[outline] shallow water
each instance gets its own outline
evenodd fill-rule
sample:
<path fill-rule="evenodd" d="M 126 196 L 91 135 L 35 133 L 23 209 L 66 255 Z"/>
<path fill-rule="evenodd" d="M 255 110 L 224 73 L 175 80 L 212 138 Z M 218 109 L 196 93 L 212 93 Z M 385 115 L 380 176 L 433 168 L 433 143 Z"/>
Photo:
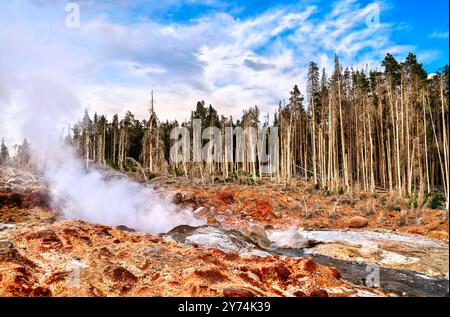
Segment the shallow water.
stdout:
<path fill-rule="evenodd" d="M 399 296 L 441 297 L 449 297 L 449 279 L 432 277 L 414 271 L 402 270 L 379 267 L 379 289 L 384 291 L 391 292 Z M 318 263 L 325 265 L 334 267 L 341 272 L 343 278 L 354 284 L 359 285 L 371 286 L 370 281 L 366 281 L 367 276 L 374 268 L 363 262 L 339 260 L 331 257 L 318 254 L 309 254 L 303 249 L 279 249 L 275 248 L 270 251 L 274 254 L 295 257 L 302 257 L 307 256 L 312 258 Z"/>
<path fill-rule="evenodd" d="M 384 242 L 391 242 L 404 243 L 422 247 L 448 249 L 448 244 L 442 242 L 437 240 L 416 235 L 406 234 L 401 234 L 385 231 L 339 230 L 306 230 L 290 229 L 292 230 L 280 231 L 271 230 L 266 232 L 269 238 L 275 245 L 280 246 L 284 243 L 293 247 L 306 241 L 311 240 L 321 241 L 327 243 L 339 241 L 354 244 L 370 244 Z"/>
<path fill-rule="evenodd" d="M 402 234 L 386 231 L 340 230 L 318 230 L 312 231 L 292 229 L 284 231 L 268 231 L 267 235 L 272 242 L 272 252 L 290 256 L 309 256 L 319 263 L 337 268 L 342 274 L 344 278 L 355 284 L 368 285 L 367 276 L 376 269 L 379 277 L 379 287 L 383 290 L 405 296 L 449 296 L 448 266 L 449 250 L 448 243 L 416 235 Z M 435 276 L 431 276 L 417 270 L 433 272 Z M 310 248 L 311 241 L 315 241 Z"/>

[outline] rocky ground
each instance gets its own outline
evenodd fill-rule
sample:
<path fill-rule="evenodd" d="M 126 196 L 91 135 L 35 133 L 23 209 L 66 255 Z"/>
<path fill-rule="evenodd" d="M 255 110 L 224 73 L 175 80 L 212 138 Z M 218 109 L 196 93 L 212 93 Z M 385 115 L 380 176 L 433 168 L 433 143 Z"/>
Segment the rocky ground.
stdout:
<path fill-rule="evenodd" d="M 267 296 L 331 296 L 382 295 L 382 292 L 352 285 L 340 278 L 340 274 L 336 269 L 318 264 L 310 259 L 284 258 L 277 256 L 241 256 L 233 252 L 224 252 L 216 249 L 187 246 L 162 237 L 138 232 L 131 232 L 124 228 L 115 228 L 78 221 L 66 220 L 48 224 L 17 224 L 3 229 L 1 235 L 9 240 L 0 244 L 0 296 L 7 296 Z"/>
<path fill-rule="evenodd" d="M 168 190 L 177 206 L 191 208 L 197 217 L 206 221 L 208 225 L 199 227 L 180 226 L 165 234 L 155 235 L 135 231 L 124 226 L 112 227 L 75 220 L 64 220 L 58 211 L 51 207 L 47 189 L 37 176 L 23 171 L 9 170 L 0 177 L 0 296 L 384 296 L 395 295 L 387 286 L 385 290 L 363 286 L 358 274 L 347 273 L 347 260 L 356 263 L 374 263 L 388 269 L 391 277 L 394 269 L 407 269 L 412 274 L 399 274 L 408 277 L 404 290 L 428 280 L 427 290 L 417 294 L 426 296 L 430 294 L 448 295 L 448 220 L 444 212 L 437 210 L 402 212 L 381 202 L 379 197 L 343 196 L 326 195 L 302 183 L 281 186 L 273 184 L 197 186 L 185 181 L 160 179 L 152 183 L 159 190 Z M 417 276 L 415 272 L 427 274 L 422 280 Z"/>
<path fill-rule="evenodd" d="M 217 222 L 224 228 L 235 229 L 244 229 L 255 223 L 267 228 L 288 229 L 294 227 L 309 230 L 341 229 L 356 228 L 363 230 L 373 230 L 380 229 L 429 237 L 448 243 L 449 237 L 448 215 L 445 211 L 426 208 L 408 209 L 404 200 L 385 194 L 372 195 L 363 193 L 357 194 L 332 195 L 323 191 L 315 189 L 312 184 L 302 181 L 293 181 L 289 184 L 276 184 L 269 182 L 263 182 L 254 185 L 218 184 L 214 186 L 205 186 L 168 180 L 159 180 L 156 186 L 170 189 L 174 194 L 174 201 L 181 205 L 191 207 L 198 216 L 208 219 L 211 224 Z"/>

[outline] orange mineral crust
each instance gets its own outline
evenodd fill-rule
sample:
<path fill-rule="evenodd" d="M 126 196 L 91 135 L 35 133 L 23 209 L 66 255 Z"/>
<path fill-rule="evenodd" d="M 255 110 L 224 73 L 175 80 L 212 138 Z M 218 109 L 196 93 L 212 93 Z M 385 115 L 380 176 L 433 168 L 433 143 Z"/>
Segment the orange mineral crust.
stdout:
<path fill-rule="evenodd" d="M 234 253 L 227 253 L 214 249 L 204 249 L 180 244 L 160 236 L 79 221 L 66 220 L 53 223 L 17 224 L 13 227 L 7 228 L 9 240 L 0 242 L 0 296 L 232 296 L 333 296 L 384 295 L 381 292 L 349 284 L 340 277 L 340 273 L 335 269 L 318 264 L 307 258 L 289 258 L 274 256 L 259 257 L 255 256 L 242 257 Z"/>

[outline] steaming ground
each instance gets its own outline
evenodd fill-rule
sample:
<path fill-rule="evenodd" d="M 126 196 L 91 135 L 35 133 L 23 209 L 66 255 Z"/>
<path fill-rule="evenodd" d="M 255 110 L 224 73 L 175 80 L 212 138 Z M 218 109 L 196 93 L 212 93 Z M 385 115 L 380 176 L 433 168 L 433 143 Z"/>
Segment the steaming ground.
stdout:
<path fill-rule="evenodd" d="M 112 226 L 123 225 L 141 231 L 153 233 L 166 232 L 179 224 L 199 225 L 203 222 L 194 218 L 190 210 L 177 208 L 167 197 L 163 197 L 152 188 L 129 180 L 125 178 L 115 179 L 105 179 L 104 175 L 95 169 L 86 170 L 83 163 L 75 155 L 69 147 L 62 146 L 65 155 L 52 158 L 46 165 L 44 172 L 45 178 L 50 184 L 52 200 L 56 206 L 61 209 L 65 218 L 83 220 Z"/>
<path fill-rule="evenodd" d="M 72 147 L 62 143 L 62 126 L 66 122 L 70 122 L 70 118 L 81 112 L 82 107 L 68 87 L 62 82 L 56 82 L 46 77 L 23 82 L 19 89 L 12 87 L 6 87 L 6 95 L 16 97 L 7 101 L 0 99 L 0 116 L 9 120 L 13 118 L 20 118 L 15 124 L 5 126 L 10 135 L 18 135 L 29 140 L 32 146 L 32 152 L 34 167 L 42 172 L 50 186 L 51 196 L 55 207 L 62 211 L 65 218 L 83 220 L 109 225 L 124 225 L 142 231 L 154 233 L 165 232 L 178 225 L 183 224 L 195 225 L 199 223 L 188 210 L 179 210 L 166 198 L 158 196 L 153 189 L 126 179 L 106 180 L 101 173 L 93 169 L 87 170 L 79 157 L 74 151 Z M 0 93 L 5 95 L 5 88 Z"/>
<path fill-rule="evenodd" d="M 55 207 L 61 210 L 65 218 L 85 220 L 107 225 L 125 225 L 135 229 L 153 233 L 166 231 L 179 224 L 198 224 L 188 210 L 178 210 L 167 198 L 162 198 L 152 189 L 125 179 L 107 180 L 95 169 L 86 171 L 78 156 L 71 147 L 61 144 L 61 138 L 67 134 L 67 124 L 74 121 L 82 115 L 85 106 L 78 99 L 75 91 L 79 90 L 80 83 L 89 73 L 91 69 L 84 64 L 83 59 L 76 58 L 75 53 L 63 46 L 49 46 L 48 42 L 40 41 L 35 27 L 15 14 L 5 14 L 5 22 L 13 32 L 0 32 L 0 42 L 10 43 L 7 50 L 18 58 L 10 60 L 0 58 L 0 137 L 6 137 L 7 144 L 21 143 L 24 137 L 32 144 L 34 166 L 43 173 L 50 186 L 51 194 Z"/>

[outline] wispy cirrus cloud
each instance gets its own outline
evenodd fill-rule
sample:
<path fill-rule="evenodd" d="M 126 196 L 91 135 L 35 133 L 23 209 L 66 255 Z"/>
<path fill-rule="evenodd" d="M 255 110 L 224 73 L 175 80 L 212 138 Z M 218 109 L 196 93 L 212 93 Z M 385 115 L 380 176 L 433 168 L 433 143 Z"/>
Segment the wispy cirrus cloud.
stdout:
<path fill-rule="evenodd" d="M 449 33 L 448 31 L 438 32 L 440 31 L 435 31 L 429 35 L 430 38 L 443 39 L 448 39 L 449 37 Z"/>

